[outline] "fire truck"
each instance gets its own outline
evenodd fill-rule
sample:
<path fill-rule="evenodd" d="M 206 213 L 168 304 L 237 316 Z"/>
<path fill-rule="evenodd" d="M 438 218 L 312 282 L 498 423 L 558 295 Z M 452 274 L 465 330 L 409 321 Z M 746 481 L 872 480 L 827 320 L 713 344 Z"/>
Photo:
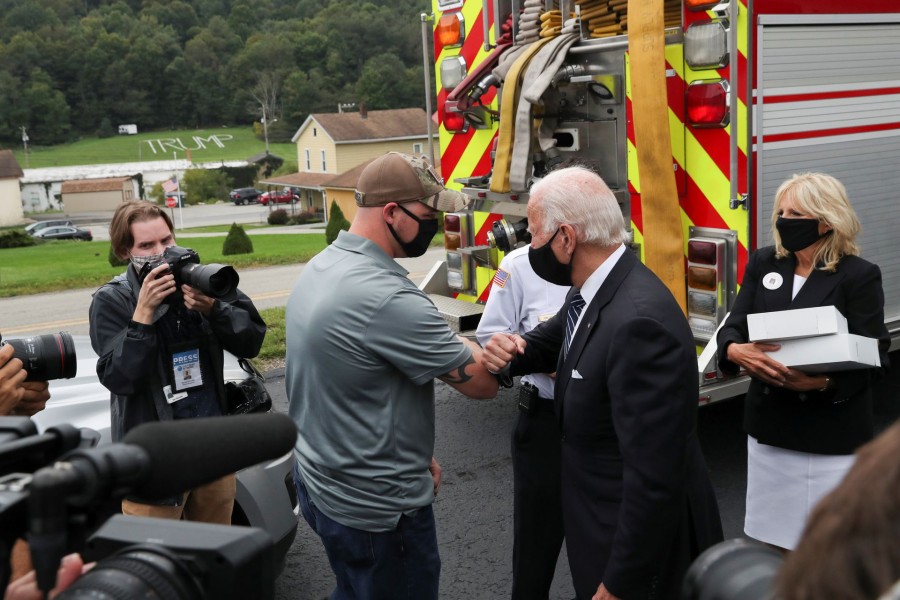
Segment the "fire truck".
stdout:
<path fill-rule="evenodd" d="M 880 266 L 883 274 L 886 322 L 895 342 L 900 335 L 900 246 L 892 239 L 900 229 L 900 37 L 900 3 L 883 0 L 660 0 L 652 15 L 628 14 L 629 0 L 434 0 L 432 15 L 422 15 L 423 42 L 433 42 L 433 58 L 425 51 L 427 108 L 438 128 L 441 171 L 446 183 L 474 198 L 469 211 L 444 215 L 446 259 L 434 267 L 422 285 L 448 321 L 462 332 L 475 327 L 503 252 L 528 241 L 526 214 L 529 185 L 560 162 L 594 167 L 614 191 L 632 235 L 630 246 L 655 272 L 675 268 L 673 291 L 683 306 L 697 342 L 702 404 L 744 393 L 747 379 L 724 379 L 715 364 L 715 334 L 734 301 L 750 251 L 772 243 L 770 225 L 775 189 L 794 173 L 826 171 L 844 183 L 863 226 L 860 242 L 864 257 Z M 653 26 L 662 46 L 658 63 L 638 58 L 653 41 Z M 664 169 L 651 169 L 641 162 L 642 153 L 661 150 Z M 657 246 L 674 247 L 677 255 L 654 265 L 649 259 Z M 665 139 L 649 137 L 641 129 L 650 121 L 663 122 Z M 658 201 L 650 190 L 670 189 L 672 200 Z M 654 4 L 632 0 L 636 14 Z"/>

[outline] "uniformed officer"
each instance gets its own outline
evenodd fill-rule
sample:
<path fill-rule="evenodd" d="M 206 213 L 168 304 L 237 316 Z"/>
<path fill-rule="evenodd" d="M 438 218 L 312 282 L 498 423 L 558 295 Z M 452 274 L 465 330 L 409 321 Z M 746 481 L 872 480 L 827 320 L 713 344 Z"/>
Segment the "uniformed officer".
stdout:
<path fill-rule="evenodd" d="M 564 538 L 560 494 L 560 433 L 553 408 L 554 380 L 547 374 L 531 374 L 521 378 L 518 399 L 519 417 L 512 435 L 512 453 L 514 484 L 513 600 L 547 600 L 561 546 Z M 476 333 L 479 343 L 485 344 L 494 333 L 503 332 L 524 334 L 556 314 L 564 302 L 568 288 L 551 284 L 536 275 L 530 264 L 527 245 L 506 254 L 494 279 L 490 295 Z"/>

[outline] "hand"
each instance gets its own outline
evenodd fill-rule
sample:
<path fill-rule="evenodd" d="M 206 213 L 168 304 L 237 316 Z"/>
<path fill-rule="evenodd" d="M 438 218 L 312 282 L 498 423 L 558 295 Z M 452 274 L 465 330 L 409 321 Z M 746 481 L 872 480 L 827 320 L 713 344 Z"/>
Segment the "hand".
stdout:
<path fill-rule="evenodd" d="M 442 475 L 442 469 L 434 457 L 432 457 L 431 462 L 429 466 L 429 472 L 431 473 L 434 483 L 434 495 L 437 495 L 439 491 Z"/>
<path fill-rule="evenodd" d="M 742 344 L 738 343 L 731 343 L 727 349 L 727 358 L 747 371 L 749 375 L 775 387 L 784 387 L 791 370 L 782 364 L 769 357 L 767 353 L 775 351 L 781 348 L 779 344 L 756 342 Z"/>
<path fill-rule="evenodd" d="M 23 392 L 22 398 L 14 412 L 18 415 L 31 417 L 38 412 L 44 409 L 47 401 L 50 397 L 48 382 L 44 381 L 33 381 L 29 382 L 23 382 L 21 385 Z"/>
<path fill-rule="evenodd" d="M 13 414 L 22 399 L 24 392 L 22 385 L 27 375 L 21 360 L 13 357 L 15 348 L 8 344 L 0 348 L 0 416 Z"/>
<path fill-rule="evenodd" d="M 146 324 L 152 324 L 153 314 L 158 306 L 169 296 L 175 292 L 176 288 L 174 275 L 169 272 L 168 264 L 162 264 L 150 271 L 142 283 L 135 312 L 133 317 L 134 321 Z"/>
<path fill-rule="evenodd" d="M 785 380 L 784 387 L 791 390 L 799 392 L 810 391 L 817 391 L 823 388 L 824 383 L 822 374 L 808 375 L 800 371 L 789 368 L 787 376 Z"/>
<path fill-rule="evenodd" d="M 618 598 L 612 594 L 605 588 L 604 584 L 601 583 L 591 600 L 618 600 Z"/>
<path fill-rule="evenodd" d="M 208 316 L 214 307 L 215 299 L 205 295 L 201 291 L 186 284 L 182 285 L 182 291 L 184 298 L 184 305 L 190 310 L 194 310 Z"/>
<path fill-rule="evenodd" d="M 522 337 L 516 334 L 502 333 L 496 333 L 490 339 L 484 347 L 484 352 L 482 356 L 482 365 L 491 373 L 496 374 L 502 372 L 517 355 L 524 353 L 527 343 Z"/>
<path fill-rule="evenodd" d="M 85 566 L 81 557 L 77 554 L 69 554 L 63 558 L 57 573 L 56 585 L 50 593 L 48 597 L 53 598 L 66 589 L 93 565 Z M 12 582 L 8 585 L 5 593 L 4 600 L 41 600 L 43 597 L 37 585 L 35 572 L 33 570 Z"/>

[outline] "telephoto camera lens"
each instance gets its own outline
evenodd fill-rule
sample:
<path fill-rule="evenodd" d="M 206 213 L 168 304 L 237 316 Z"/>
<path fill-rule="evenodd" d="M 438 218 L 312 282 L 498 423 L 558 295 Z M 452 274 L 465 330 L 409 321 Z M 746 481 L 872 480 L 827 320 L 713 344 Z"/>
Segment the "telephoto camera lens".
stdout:
<path fill-rule="evenodd" d="M 211 297 L 218 298 L 232 294 L 237 288 L 239 281 L 239 276 L 233 267 L 228 265 L 216 264 L 203 265 L 192 263 L 181 266 L 180 274 L 182 282 L 200 290 L 204 294 Z"/>
<path fill-rule="evenodd" d="M 769 600 L 774 598 L 774 585 L 776 576 L 784 559 L 779 551 L 762 543 L 743 539 L 731 539 L 717 544 L 704 551 L 693 563 L 686 574 L 682 591 L 682 600 Z"/>
<path fill-rule="evenodd" d="M 10 344 L 14 349 L 14 356 L 22 361 L 27 372 L 26 381 L 46 381 L 64 378 L 68 379 L 76 376 L 77 364 L 74 342 L 71 335 L 67 332 L 36 336 L 29 338 L 3 340 L 2 345 Z"/>
<path fill-rule="evenodd" d="M 154 598 L 162 600 L 201 600 L 204 596 L 203 589 L 184 562 L 173 553 L 162 547 L 149 545 L 136 545 L 124 549 L 118 553 L 100 561 L 89 571 L 74 582 L 70 587 L 56 598 L 60 600 L 129 600 L 137 598 Z"/>

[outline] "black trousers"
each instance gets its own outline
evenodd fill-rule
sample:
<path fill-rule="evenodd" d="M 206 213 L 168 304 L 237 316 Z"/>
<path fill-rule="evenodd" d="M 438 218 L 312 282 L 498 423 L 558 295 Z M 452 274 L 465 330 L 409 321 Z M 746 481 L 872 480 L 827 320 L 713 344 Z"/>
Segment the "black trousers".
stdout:
<path fill-rule="evenodd" d="M 561 505 L 560 460 L 560 432 L 551 400 L 541 399 L 535 412 L 528 414 L 520 412 L 512 437 L 512 456 L 514 480 L 514 531 L 512 600 L 547 600 L 557 561 L 564 537 Z"/>

